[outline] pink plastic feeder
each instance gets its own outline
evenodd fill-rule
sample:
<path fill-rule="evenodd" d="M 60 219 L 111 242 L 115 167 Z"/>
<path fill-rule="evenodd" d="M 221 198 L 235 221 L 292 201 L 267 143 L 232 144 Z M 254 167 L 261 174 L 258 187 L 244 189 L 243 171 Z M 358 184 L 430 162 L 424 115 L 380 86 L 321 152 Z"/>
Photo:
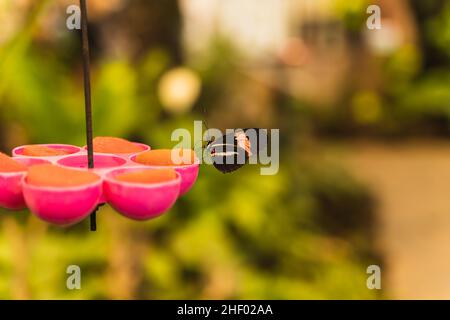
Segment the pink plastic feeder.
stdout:
<path fill-rule="evenodd" d="M 79 147 L 71 145 L 63 144 L 39 144 L 36 146 L 41 146 L 63 151 L 67 152 L 67 155 L 79 153 L 83 150 Z M 60 156 L 32 156 L 24 155 L 24 149 L 28 146 L 26 145 L 22 146 L 20 146 L 13 149 L 12 153 L 13 157 L 21 157 L 34 158 L 38 159 L 40 158 L 44 158 L 54 163 L 59 159 L 64 156 L 66 156 L 66 155 Z"/>
<path fill-rule="evenodd" d="M 123 166 L 127 164 L 127 160 L 118 156 L 106 154 L 94 154 L 94 159 L 95 167 L 92 171 L 100 175 L 101 175 L 110 170 L 116 168 Z M 75 169 L 88 169 L 88 160 L 86 155 L 75 155 L 71 156 L 68 156 L 61 158 L 57 161 L 57 164 L 64 167 Z"/>
<path fill-rule="evenodd" d="M 173 180 L 165 182 L 152 184 L 136 183 L 125 182 L 116 180 L 114 176 L 127 172 L 133 172 L 148 169 L 148 167 L 142 167 L 123 168 L 112 171 L 105 175 L 104 180 L 104 194 L 109 204 L 115 208 L 118 212 L 127 217 L 136 220 L 147 220 L 157 217 L 161 215 L 172 207 L 179 196 L 181 181 L 181 176 L 177 172 L 177 178 Z"/>
<path fill-rule="evenodd" d="M 160 166 L 146 165 L 136 162 L 136 155 L 132 155 L 130 158 L 131 163 L 137 166 L 143 166 L 146 168 L 158 169 L 165 168 L 172 168 L 180 174 L 181 176 L 180 196 L 185 194 L 192 188 L 196 181 L 198 176 L 199 170 L 199 162 L 198 158 L 193 164 L 186 165 L 172 166 Z"/>
<path fill-rule="evenodd" d="M 48 164 L 52 162 L 46 159 L 40 158 L 16 157 L 15 157 L 14 160 L 28 167 L 30 167 L 34 165 L 44 164 Z"/>
<path fill-rule="evenodd" d="M 27 208 L 23 197 L 22 188 L 22 178 L 26 175 L 26 171 L 20 172 L 0 173 L 0 207 L 11 210 L 21 210 Z M 14 160 L 23 164 L 29 166 L 38 164 L 49 163 L 49 161 L 41 159 L 25 158 L 15 158 Z"/>
<path fill-rule="evenodd" d="M 73 187 L 48 187 L 34 186 L 27 183 L 27 178 L 25 175 L 22 179 L 23 193 L 26 204 L 30 210 L 32 212 L 41 219 L 53 224 L 63 226 L 68 226 L 79 222 L 87 217 L 96 207 L 102 194 L 102 180 L 100 179 L 93 183 L 81 186 Z"/>

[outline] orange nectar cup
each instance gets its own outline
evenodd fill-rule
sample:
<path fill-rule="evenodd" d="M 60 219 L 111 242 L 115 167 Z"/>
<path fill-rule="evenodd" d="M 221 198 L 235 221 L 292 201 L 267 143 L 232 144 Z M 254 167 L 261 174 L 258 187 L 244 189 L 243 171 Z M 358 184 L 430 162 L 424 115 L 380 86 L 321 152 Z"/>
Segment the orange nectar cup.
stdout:
<path fill-rule="evenodd" d="M 149 153 L 154 151 L 158 152 L 160 150 L 153 150 L 149 151 L 135 155 L 130 156 L 130 161 L 136 165 L 140 166 L 144 166 L 148 168 L 158 169 L 167 168 L 171 168 L 180 173 L 181 177 L 180 195 L 184 195 L 192 188 L 196 181 L 198 176 L 199 170 L 199 165 L 200 161 L 196 157 L 193 159 L 193 163 L 184 165 L 173 165 L 169 164 L 163 165 L 159 164 L 145 163 L 145 164 L 138 162 L 136 158 L 145 154 L 145 153 Z M 170 163 L 169 159 L 167 159 L 166 163 Z M 170 150 L 166 150 L 167 152 Z"/>
<path fill-rule="evenodd" d="M 38 144 L 36 145 L 26 145 L 17 147 L 12 150 L 13 157 L 21 157 L 40 158 L 44 158 L 54 163 L 62 157 L 79 153 L 83 150 L 81 148 L 76 146 L 64 144 Z M 63 153 L 59 155 L 27 155 L 27 149 L 34 148 L 38 149 L 41 148 L 43 149 L 47 148 L 55 150 L 57 152 Z M 33 150 L 39 153 L 39 150 Z"/>
<path fill-rule="evenodd" d="M 139 153 L 150 150 L 150 146 L 142 143 L 132 142 L 125 139 L 113 137 L 95 137 L 93 140 L 93 149 L 94 153 L 105 154 L 112 154 L 127 157 L 131 155 Z M 85 145 L 84 150 L 88 149 Z"/>
<path fill-rule="evenodd" d="M 94 153 L 99 154 L 107 154 L 116 155 L 122 157 L 126 157 L 147 151 L 151 150 L 151 147 L 148 145 L 143 143 L 133 142 L 131 142 L 135 145 L 141 148 L 140 149 L 140 150 L 136 152 L 127 153 L 115 152 L 104 152 L 94 151 Z M 87 146 L 84 146 L 82 149 L 85 151 L 87 151 Z"/>

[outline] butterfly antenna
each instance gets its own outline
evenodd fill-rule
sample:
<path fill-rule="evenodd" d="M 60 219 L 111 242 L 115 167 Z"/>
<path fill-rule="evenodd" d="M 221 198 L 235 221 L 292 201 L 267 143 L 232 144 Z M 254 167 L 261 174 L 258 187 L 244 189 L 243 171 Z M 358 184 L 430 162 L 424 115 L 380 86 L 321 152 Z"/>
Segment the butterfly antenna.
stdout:
<path fill-rule="evenodd" d="M 202 120 L 203 124 L 208 132 L 209 129 L 209 125 L 208 127 L 206 120 Z"/>
<path fill-rule="evenodd" d="M 198 153 L 201 152 L 201 156 L 203 153 L 203 149 L 205 146 L 203 144 L 203 139 L 199 140 L 201 141 L 194 142 L 194 151 L 197 155 L 198 157 Z M 205 126 L 208 131 L 209 129 L 209 128 L 205 120 L 202 120 L 203 125 Z M 207 140 L 209 140 L 209 137 L 207 137 Z M 200 147 L 198 147 L 198 144 L 200 144 Z"/>
<path fill-rule="evenodd" d="M 203 124 L 207 130 L 208 132 L 209 128 L 209 127 L 206 120 L 207 116 L 207 113 L 206 104 L 203 104 L 202 110 L 203 116 L 204 119 L 202 120 Z"/>

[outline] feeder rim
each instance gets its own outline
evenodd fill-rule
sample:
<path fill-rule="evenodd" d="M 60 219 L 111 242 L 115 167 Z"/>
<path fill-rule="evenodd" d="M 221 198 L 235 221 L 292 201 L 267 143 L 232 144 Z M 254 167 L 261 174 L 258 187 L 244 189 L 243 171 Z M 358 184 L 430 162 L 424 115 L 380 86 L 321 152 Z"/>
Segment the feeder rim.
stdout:
<path fill-rule="evenodd" d="M 23 176 L 21 181 L 23 186 L 25 186 L 30 189 L 41 191 L 58 192 L 68 192 L 66 191 L 75 192 L 82 191 L 88 188 L 100 186 L 101 187 L 103 183 L 102 177 L 98 176 L 97 174 L 98 179 L 97 181 L 87 184 L 85 184 L 77 186 L 63 187 L 47 186 L 36 186 L 28 183 L 27 180 L 28 175 L 27 174 Z"/>
<path fill-rule="evenodd" d="M 54 147 L 58 146 L 59 147 L 66 147 L 78 149 L 78 150 L 73 152 L 73 153 L 65 155 L 63 156 L 73 155 L 83 150 L 79 147 L 75 145 L 68 144 L 50 143 L 44 143 L 42 144 L 28 144 L 15 147 L 12 151 L 13 158 L 21 157 L 26 158 L 44 158 L 61 157 L 61 155 L 43 156 L 32 156 L 20 154 L 16 154 L 18 153 L 16 152 L 29 146 L 41 146 Z"/>
<path fill-rule="evenodd" d="M 28 170 L 23 171 L 7 172 L 0 172 L 0 177 L 6 178 L 11 177 L 19 176 L 22 175 L 26 175 Z"/>
<path fill-rule="evenodd" d="M 151 188 L 157 188 L 174 185 L 181 184 L 181 174 L 175 170 L 176 175 L 175 179 L 164 182 L 152 183 L 144 183 L 134 182 L 120 181 L 115 179 L 115 175 L 120 171 L 133 172 L 137 171 L 150 170 L 160 170 L 163 168 L 157 169 L 159 168 L 151 168 L 143 166 L 141 167 L 134 166 L 132 167 L 126 167 L 114 169 L 105 174 L 103 178 L 105 182 L 122 185 L 130 187 L 141 187 L 153 189 Z"/>
<path fill-rule="evenodd" d="M 16 160 L 22 160 L 26 161 L 35 160 L 40 160 L 44 162 L 41 164 L 52 164 L 50 163 L 52 162 L 47 159 L 38 158 L 34 157 L 22 156 L 16 156 L 11 159 Z M 21 171 L 5 172 L 0 172 L 0 176 L 3 177 L 12 177 L 17 176 L 23 174 L 27 174 L 28 172 L 29 166 L 27 166 L 26 170 Z M 30 158 L 34 158 L 35 159 L 30 159 Z"/>
<path fill-rule="evenodd" d="M 135 152 L 127 153 L 121 153 L 115 152 L 117 153 L 106 152 L 102 152 L 94 151 L 94 156 L 95 154 L 106 155 L 114 155 L 123 156 L 121 157 L 128 155 L 136 155 L 143 152 L 149 151 L 151 150 L 151 146 L 144 143 L 130 141 L 134 144 L 143 147 L 143 149 L 144 150 Z M 81 148 L 81 149 L 85 151 L 87 150 L 87 146 L 86 145 Z"/>
<path fill-rule="evenodd" d="M 85 158 L 85 154 L 75 153 L 77 154 L 73 154 L 62 156 L 56 161 L 55 165 L 68 169 L 82 171 L 87 171 L 92 172 L 96 170 L 112 170 L 117 168 L 121 168 L 127 165 L 127 159 L 118 155 L 114 154 L 108 154 L 94 153 L 94 158 L 97 157 L 104 157 L 113 158 L 117 160 L 120 160 L 121 164 L 117 165 L 113 165 L 109 167 L 98 168 L 94 167 L 95 168 L 74 167 L 64 164 L 60 163 L 63 161 L 69 158 L 74 158 L 76 157 L 81 158 Z"/>
<path fill-rule="evenodd" d="M 182 165 L 149 165 L 137 162 L 135 159 L 138 154 L 134 154 L 129 157 L 129 160 L 135 164 L 146 167 L 146 168 L 155 169 L 166 169 L 170 168 L 177 169 L 188 169 L 196 167 L 200 165 L 200 161 L 196 156 L 194 163 L 190 164 Z"/>

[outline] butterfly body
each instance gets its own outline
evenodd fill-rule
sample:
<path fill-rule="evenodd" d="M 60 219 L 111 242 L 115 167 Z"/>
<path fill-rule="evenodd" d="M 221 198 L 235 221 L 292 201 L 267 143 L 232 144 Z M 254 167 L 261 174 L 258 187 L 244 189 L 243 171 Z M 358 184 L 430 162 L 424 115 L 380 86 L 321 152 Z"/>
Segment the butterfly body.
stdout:
<path fill-rule="evenodd" d="M 265 145 L 260 138 L 263 129 L 253 129 L 237 129 L 213 141 L 209 141 L 206 147 L 209 155 L 211 157 L 212 163 L 216 169 L 223 173 L 228 173 L 236 171 L 245 165 L 252 156 L 257 154 Z"/>

